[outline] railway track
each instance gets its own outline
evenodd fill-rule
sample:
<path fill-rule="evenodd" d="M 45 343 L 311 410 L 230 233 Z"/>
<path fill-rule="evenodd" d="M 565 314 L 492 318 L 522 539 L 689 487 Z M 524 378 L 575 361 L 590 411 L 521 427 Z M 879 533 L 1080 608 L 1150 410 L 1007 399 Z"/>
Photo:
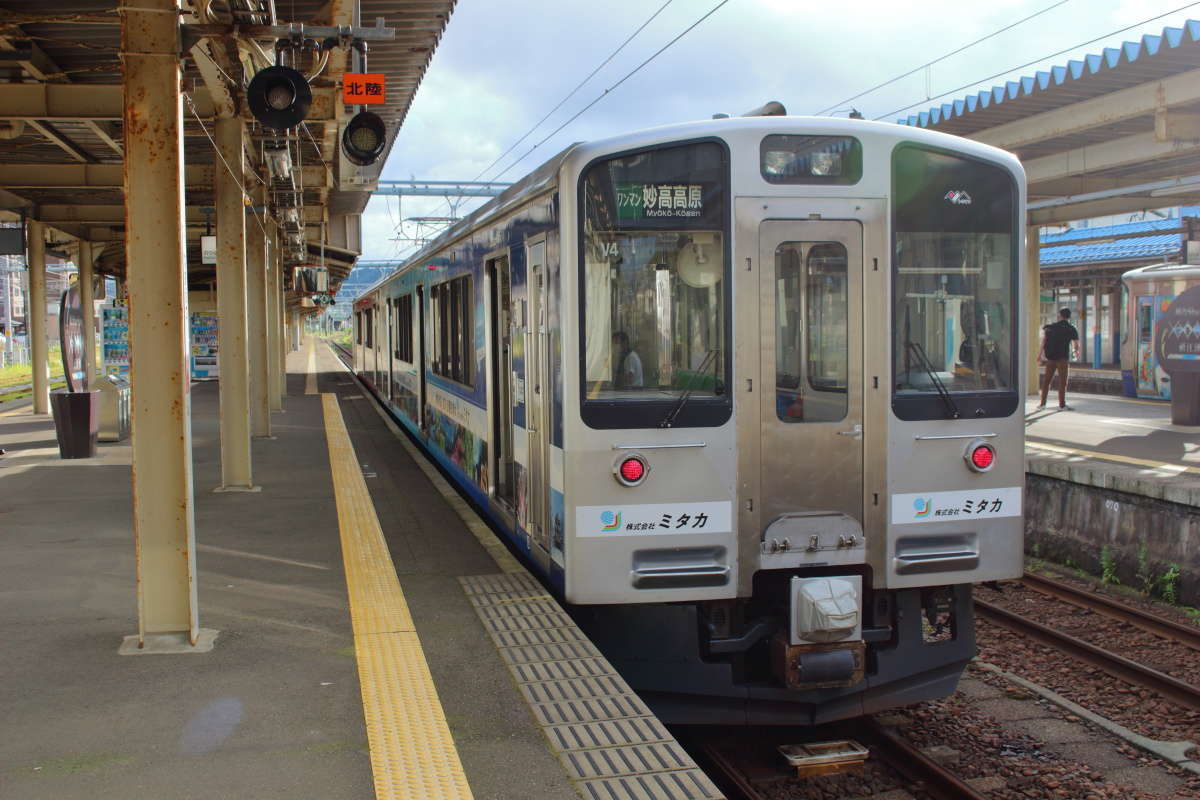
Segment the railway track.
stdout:
<path fill-rule="evenodd" d="M 1190 709 L 1200 711 L 1200 688 L 1058 630 L 1029 619 L 998 605 L 976 598 L 974 602 L 977 613 L 985 619 L 1019 634 L 1033 639 L 1094 666 L 1119 679 L 1151 690 L 1170 700 Z"/>
<path fill-rule="evenodd" d="M 984 800 L 988 797 L 927 755 L 896 732 L 869 718 L 854 723 L 849 733 L 853 738 L 870 747 L 871 757 L 883 762 L 904 780 L 899 787 L 938 800 Z M 740 765 L 730 746 L 732 739 L 726 735 L 709 738 L 692 739 L 692 744 L 710 768 L 710 775 L 724 787 L 730 800 L 765 800 L 768 796 L 779 797 L 777 789 L 768 794 L 763 787 L 764 781 L 753 777 Z M 792 770 L 781 766 L 775 780 L 788 777 Z M 803 784 L 797 787 L 797 797 L 804 797 Z M 762 742 L 761 747 L 772 747 Z"/>
<path fill-rule="evenodd" d="M 1045 577 L 1026 572 L 1020 581 L 1031 589 L 1074 605 L 1091 610 L 1196 650 L 1200 650 L 1200 628 L 1180 623 L 1121 603 L 1104 595 L 1067 584 L 1062 584 Z"/>

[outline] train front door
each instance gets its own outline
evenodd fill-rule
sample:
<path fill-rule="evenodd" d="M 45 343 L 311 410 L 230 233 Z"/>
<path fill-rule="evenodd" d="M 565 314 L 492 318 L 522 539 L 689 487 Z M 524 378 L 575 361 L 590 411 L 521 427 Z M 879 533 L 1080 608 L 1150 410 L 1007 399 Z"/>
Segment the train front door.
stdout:
<path fill-rule="evenodd" d="M 785 514 L 849 517 L 861 527 L 863 520 L 863 448 L 862 225 L 856 221 L 767 220 L 761 223 L 759 236 L 761 356 L 761 443 L 762 521 L 765 528 Z M 809 540 L 789 543 L 791 547 L 809 546 Z M 813 528 L 831 527 L 813 519 Z M 796 524 L 792 530 L 808 530 L 805 524 Z"/>

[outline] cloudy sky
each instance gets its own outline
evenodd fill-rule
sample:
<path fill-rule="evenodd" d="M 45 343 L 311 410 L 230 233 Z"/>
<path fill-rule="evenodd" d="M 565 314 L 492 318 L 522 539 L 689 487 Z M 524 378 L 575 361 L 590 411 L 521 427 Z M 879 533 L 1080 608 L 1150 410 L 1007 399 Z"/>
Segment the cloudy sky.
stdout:
<path fill-rule="evenodd" d="M 794 0 L 535 0 L 459 0 L 382 175 L 386 179 L 468 180 L 479 179 L 517 180 L 572 141 L 591 140 L 662 124 L 708 118 L 715 112 L 741 113 L 771 99 L 783 102 L 790 114 L 809 115 L 830 109 L 843 116 L 852 105 L 869 118 L 895 119 L 1041 69 L 1200 17 L 1200 2 L 1178 0 L 847 0 L 833 4 Z M 445 200 L 374 197 L 364 217 L 364 259 L 392 259 L 405 253 L 405 246 L 392 240 L 402 218 L 449 214 Z M 656 12 L 654 19 L 554 114 L 494 166 L 488 167 L 525 134 Z M 714 13 L 554 136 L 550 133 L 719 4 Z M 848 99 L 1045 9 L 1039 16 L 890 85 L 847 103 Z M 465 201 L 459 215 L 482 201 Z"/>

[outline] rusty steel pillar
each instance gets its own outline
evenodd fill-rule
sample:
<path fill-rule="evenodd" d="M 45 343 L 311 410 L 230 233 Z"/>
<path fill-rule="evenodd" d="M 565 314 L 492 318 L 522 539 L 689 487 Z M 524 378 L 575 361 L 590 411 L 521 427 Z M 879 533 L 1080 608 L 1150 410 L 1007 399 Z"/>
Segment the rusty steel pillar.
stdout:
<path fill-rule="evenodd" d="M 288 349 L 287 323 L 288 315 L 286 308 L 287 298 L 281 284 L 278 307 L 278 317 L 276 324 L 279 348 L 279 371 L 278 375 L 280 394 L 280 403 L 287 395 L 287 365 L 286 361 Z M 285 268 L 281 259 L 280 275 L 282 275 Z"/>
<path fill-rule="evenodd" d="M 1026 250 L 1026 262 L 1024 276 L 1024 295 L 1027 308 L 1026 325 L 1027 336 L 1026 353 L 1026 394 L 1037 394 L 1040 389 L 1040 369 L 1037 359 L 1041 344 L 1041 310 L 1040 301 L 1041 295 L 1040 272 L 1040 226 L 1030 225 L 1027 227 Z"/>
<path fill-rule="evenodd" d="M 254 212 L 247 222 L 247 327 L 249 339 L 249 364 L 251 419 L 251 434 L 257 438 L 269 438 L 271 434 L 270 405 L 269 345 L 267 336 L 268 316 L 267 241 L 265 215 Z M 265 206 L 266 194 L 260 189 L 256 194 L 255 205 L 261 208 Z"/>
<path fill-rule="evenodd" d="M 178 0 L 124 0 L 122 11 L 122 42 L 124 90 L 124 189 L 126 209 L 126 282 L 129 299 L 129 339 L 131 348 L 133 517 L 137 572 L 138 634 L 127 638 L 120 652 L 198 651 L 211 648 L 212 632 L 200 631 L 197 605 L 190 414 L 183 164 L 183 133 Z"/>
<path fill-rule="evenodd" d="M 43 223 L 31 219 L 27 221 L 27 234 L 29 285 L 29 297 L 26 309 L 27 329 L 32 371 L 33 414 L 49 414 L 49 387 L 46 272 L 45 263 L 45 235 Z"/>
<path fill-rule="evenodd" d="M 219 159 L 215 171 L 215 201 L 217 221 L 217 287 L 221 465 L 222 484 L 216 491 L 255 491 L 251 475 L 249 371 L 247 333 L 246 228 L 246 207 L 243 188 L 249 175 L 244 168 L 244 128 L 240 117 L 217 118 L 215 125 Z"/>
<path fill-rule="evenodd" d="M 96 380 L 97 372 L 96 347 L 96 332 L 95 319 L 93 253 L 92 243 L 81 239 L 79 243 L 78 272 L 80 299 L 82 314 L 84 352 L 83 357 L 84 389 L 90 389 Z"/>
<path fill-rule="evenodd" d="M 268 363 L 269 398 L 270 410 L 274 412 L 282 412 L 281 335 L 279 321 L 282 298 L 282 286 L 280 272 L 282 264 L 278 221 L 272 217 L 268 218 L 267 229 L 268 252 L 267 257 L 267 314 L 265 319 Z"/>

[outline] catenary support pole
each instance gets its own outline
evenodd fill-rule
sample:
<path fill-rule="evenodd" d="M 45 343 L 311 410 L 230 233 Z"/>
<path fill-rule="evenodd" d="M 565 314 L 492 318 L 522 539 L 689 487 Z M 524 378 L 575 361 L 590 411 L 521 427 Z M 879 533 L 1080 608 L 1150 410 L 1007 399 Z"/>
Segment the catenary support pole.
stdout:
<path fill-rule="evenodd" d="M 129 334 L 132 359 L 132 416 L 133 516 L 137 571 L 138 635 L 128 639 L 121 652 L 140 652 L 160 638 L 184 638 L 191 647 L 201 644 L 197 602 L 188 367 L 187 294 L 183 170 L 183 135 L 178 0 L 123 0 L 122 13 L 127 285 L 130 303 Z"/>
<path fill-rule="evenodd" d="M 244 168 L 244 128 L 240 118 L 230 117 L 216 120 L 216 140 L 220 157 L 215 173 L 215 186 L 217 225 L 217 285 L 221 463 L 222 484 L 217 491 L 252 491 L 250 436 L 249 371 L 247 333 L 246 238 L 246 212 L 243 188 L 247 174 Z"/>
<path fill-rule="evenodd" d="M 280 277 L 281 261 L 279 230 L 278 222 L 273 217 L 268 219 L 267 238 L 269 244 L 267 265 L 268 269 L 267 299 L 268 307 L 266 322 L 268 353 L 269 402 L 271 412 L 282 412 L 281 334 L 279 322 L 282 286 Z"/>
<path fill-rule="evenodd" d="M 79 243 L 78 274 L 80 298 L 82 314 L 84 349 L 83 358 L 84 388 L 89 389 L 95 384 L 97 375 L 96 342 L 93 254 L 92 243 L 82 239 Z"/>
<path fill-rule="evenodd" d="M 248 332 L 251 418 L 251 432 L 254 437 L 265 438 L 271 436 L 270 404 L 270 382 L 267 332 L 268 324 L 267 239 L 265 231 L 265 216 L 252 211 L 252 215 L 247 221 L 247 328 Z M 265 206 L 266 192 L 258 190 L 255 204 L 261 208 Z"/>
<path fill-rule="evenodd" d="M 1040 226 L 1030 225 L 1027 229 L 1026 249 L 1025 294 L 1026 307 L 1027 355 L 1026 389 L 1028 394 L 1036 394 L 1040 389 L 1040 373 L 1037 357 L 1041 345 L 1040 302 L 1041 295 L 1040 274 Z"/>
<path fill-rule="evenodd" d="M 33 414 L 49 414 L 49 390 L 46 271 L 45 266 L 45 235 L 43 223 L 33 220 L 27 220 L 27 233 L 29 287 L 28 304 L 26 308 L 27 330 L 32 370 Z"/>

